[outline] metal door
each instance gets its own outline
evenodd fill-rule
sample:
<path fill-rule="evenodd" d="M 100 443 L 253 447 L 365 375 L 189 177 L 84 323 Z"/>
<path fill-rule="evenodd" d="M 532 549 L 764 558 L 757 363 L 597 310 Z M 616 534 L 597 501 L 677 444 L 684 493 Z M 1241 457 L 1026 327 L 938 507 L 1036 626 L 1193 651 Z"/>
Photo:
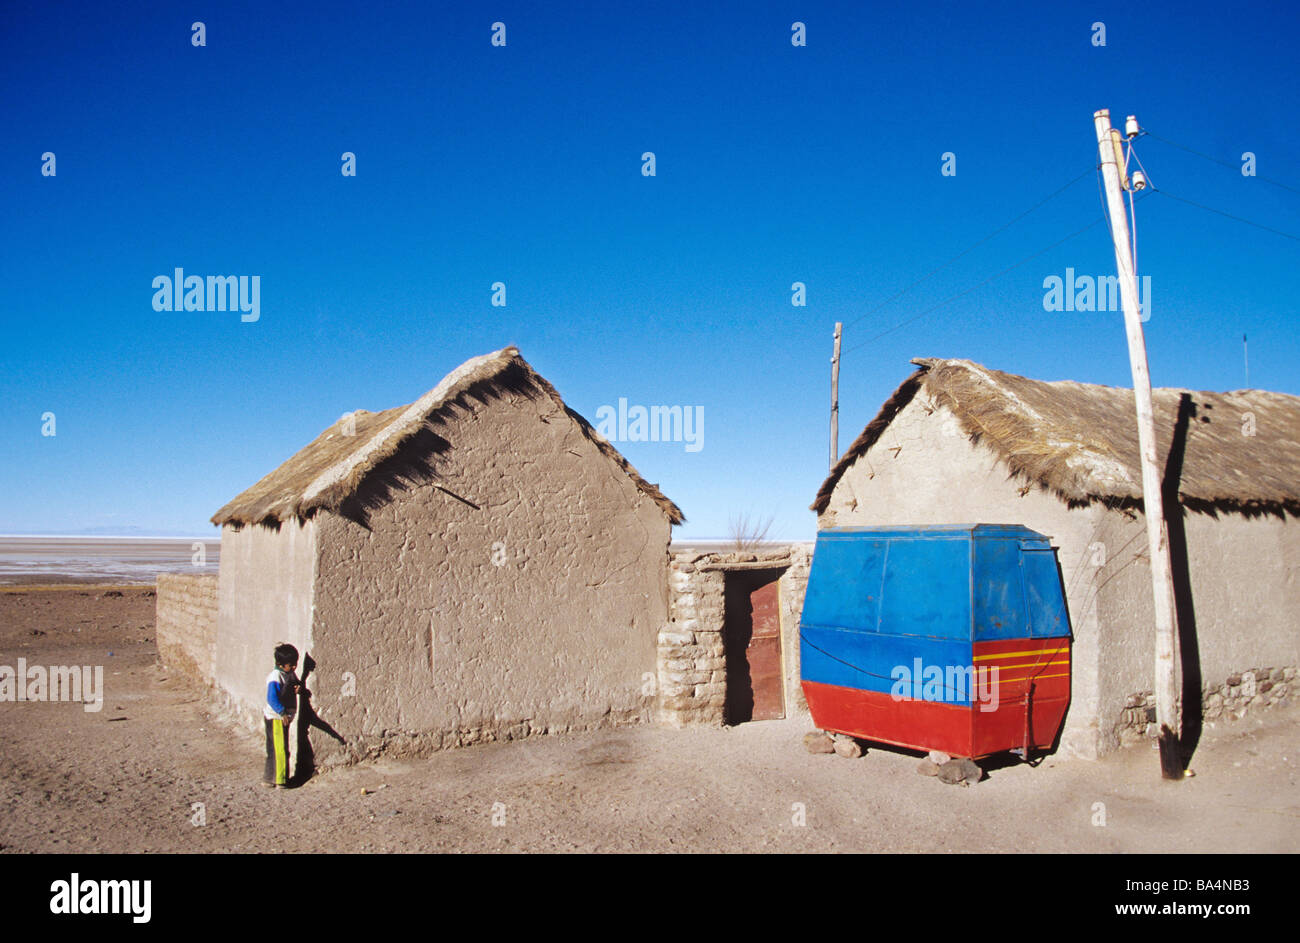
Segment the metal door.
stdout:
<path fill-rule="evenodd" d="M 784 706 L 778 582 L 774 580 L 751 592 L 750 601 L 752 631 L 746 651 L 753 696 L 753 720 L 781 719 L 785 717 Z"/>

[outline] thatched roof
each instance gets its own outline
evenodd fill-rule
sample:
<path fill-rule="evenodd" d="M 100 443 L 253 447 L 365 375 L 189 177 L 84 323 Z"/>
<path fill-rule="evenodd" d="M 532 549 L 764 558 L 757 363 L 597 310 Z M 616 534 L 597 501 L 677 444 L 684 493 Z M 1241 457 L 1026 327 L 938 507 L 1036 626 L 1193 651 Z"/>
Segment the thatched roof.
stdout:
<path fill-rule="evenodd" d="M 1052 493 L 1072 507 L 1100 503 L 1110 506 L 1140 507 L 1142 488 L 1133 390 L 1072 382 L 1043 382 L 993 370 L 967 360 L 916 358 L 917 371 L 906 379 L 832 469 L 811 507 L 820 514 L 827 508 L 833 489 L 847 469 L 870 449 L 919 389 L 953 413 L 965 435 L 993 450 L 1008 468 L 1012 478 Z M 1200 511 L 1230 510 L 1248 513 L 1300 514 L 1300 397 L 1255 390 L 1215 393 L 1160 388 L 1153 391 L 1158 457 L 1167 495 L 1175 488 L 1182 505 Z M 1181 443 L 1170 461 L 1171 443 Z"/>
<path fill-rule="evenodd" d="M 439 435 L 453 416 L 466 410 L 471 399 L 483 402 L 509 395 L 546 396 L 570 417 L 604 457 L 616 464 L 676 525 L 685 521 L 681 511 L 653 485 L 644 480 L 619 452 L 580 415 L 566 407 L 556 390 L 527 364 L 514 346 L 468 360 L 447 375 L 438 385 L 411 404 L 374 413 L 363 410 L 344 415 L 299 452 L 220 509 L 211 519 L 216 525 L 261 523 L 274 526 L 294 518 L 305 519 L 323 508 L 334 511 L 370 508 L 380 503 L 393 491 L 393 483 L 373 480 L 378 478 L 438 480 L 432 458 L 452 445 Z"/>

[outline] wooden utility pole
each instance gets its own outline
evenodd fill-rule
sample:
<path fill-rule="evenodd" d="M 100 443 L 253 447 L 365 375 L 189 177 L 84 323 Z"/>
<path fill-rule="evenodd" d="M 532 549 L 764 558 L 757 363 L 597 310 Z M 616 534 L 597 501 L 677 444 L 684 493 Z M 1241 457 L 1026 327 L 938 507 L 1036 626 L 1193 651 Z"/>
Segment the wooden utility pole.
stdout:
<path fill-rule="evenodd" d="M 1121 134 L 1112 128 L 1107 108 L 1094 113 L 1109 218 L 1114 245 L 1134 388 L 1140 450 L 1144 511 L 1148 534 L 1155 620 L 1155 692 L 1162 776 L 1167 779 L 1183 779 L 1184 770 L 1178 744 L 1180 725 L 1177 704 L 1174 621 L 1175 603 L 1167 528 L 1163 510 L 1162 483 L 1158 469 L 1150 377 L 1140 312 L 1136 273 L 1121 185 L 1124 166 Z"/>
<path fill-rule="evenodd" d="M 835 325 L 833 354 L 831 360 L 832 367 L 831 382 L 830 444 L 830 467 L 833 468 L 838 459 L 838 384 L 842 323 L 837 321 Z"/>

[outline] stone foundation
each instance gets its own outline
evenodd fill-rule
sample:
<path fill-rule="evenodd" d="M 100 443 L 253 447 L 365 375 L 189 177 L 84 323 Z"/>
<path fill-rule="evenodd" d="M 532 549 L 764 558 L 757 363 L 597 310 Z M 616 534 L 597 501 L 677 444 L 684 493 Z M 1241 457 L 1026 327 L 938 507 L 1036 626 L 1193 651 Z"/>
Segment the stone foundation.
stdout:
<path fill-rule="evenodd" d="M 346 751 L 318 732 L 311 735 L 318 769 L 381 757 L 410 757 L 425 756 L 438 751 L 487 743 L 516 741 L 531 737 L 566 734 L 636 725 L 647 722 L 647 718 L 640 710 L 610 711 L 597 722 L 551 725 L 522 721 L 517 723 L 414 734 L 394 731 L 377 736 L 361 736 L 349 741 Z"/>
<path fill-rule="evenodd" d="M 1295 695 L 1297 666 L 1274 668 L 1256 668 L 1231 675 L 1222 684 L 1205 684 L 1202 693 L 1202 715 L 1205 722 L 1229 719 L 1239 719 L 1274 705 L 1285 706 Z M 1155 694 L 1148 691 L 1129 696 L 1115 732 L 1123 745 L 1158 737 Z M 1182 707 L 1180 696 L 1178 706 Z"/>

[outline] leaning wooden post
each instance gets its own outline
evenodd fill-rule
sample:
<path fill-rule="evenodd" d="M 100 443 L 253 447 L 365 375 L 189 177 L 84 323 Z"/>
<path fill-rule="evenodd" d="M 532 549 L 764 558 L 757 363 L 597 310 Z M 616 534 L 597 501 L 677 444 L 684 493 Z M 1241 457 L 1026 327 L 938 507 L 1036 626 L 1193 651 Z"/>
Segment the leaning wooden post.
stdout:
<path fill-rule="evenodd" d="M 1184 770 L 1179 750 L 1179 720 L 1177 702 L 1174 623 L 1175 601 L 1166 521 L 1164 516 L 1161 479 L 1158 471 L 1151 387 L 1126 211 L 1121 193 L 1120 135 L 1112 129 L 1107 108 L 1094 114 L 1109 219 L 1115 251 L 1134 387 L 1139 439 L 1144 511 L 1148 535 L 1155 618 L 1155 692 L 1162 776 L 1167 779 L 1183 779 Z"/>
<path fill-rule="evenodd" d="M 831 394 L 830 435 L 830 460 L 829 465 L 833 469 L 838 459 L 838 384 L 842 322 L 835 323 L 833 355 L 831 361 L 832 365 Z"/>

